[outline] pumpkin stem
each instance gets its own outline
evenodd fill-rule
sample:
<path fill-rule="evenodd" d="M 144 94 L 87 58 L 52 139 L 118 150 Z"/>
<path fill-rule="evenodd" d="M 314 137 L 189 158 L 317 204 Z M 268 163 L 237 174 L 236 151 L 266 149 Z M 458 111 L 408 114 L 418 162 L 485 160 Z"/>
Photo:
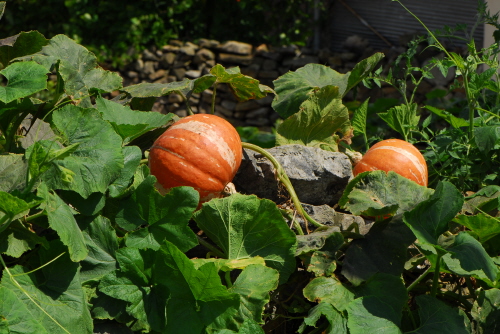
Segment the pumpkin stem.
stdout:
<path fill-rule="evenodd" d="M 260 147 L 246 142 L 242 142 L 242 147 L 255 151 L 261 154 L 270 160 L 274 167 L 276 171 L 276 175 L 279 181 L 284 185 L 288 192 L 297 211 L 303 216 L 306 221 L 312 224 L 317 227 L 323 227 L 324 225 L 316 221 L 311 217 L 307 213 L 303 207 L 293 187 L 291 182 L 282 166 L 280 164 L 269 152 L 264 149 Z M 296 227 L 300 227 L 300 225 L 296 224 Z"/>
<path fill-rule="evenodd" d="M 213 88 L 212 99 L 211 112 L 214 116 L 215 113 L 216 91 L 218 83 L 217 80 L 214 84 Z"/>

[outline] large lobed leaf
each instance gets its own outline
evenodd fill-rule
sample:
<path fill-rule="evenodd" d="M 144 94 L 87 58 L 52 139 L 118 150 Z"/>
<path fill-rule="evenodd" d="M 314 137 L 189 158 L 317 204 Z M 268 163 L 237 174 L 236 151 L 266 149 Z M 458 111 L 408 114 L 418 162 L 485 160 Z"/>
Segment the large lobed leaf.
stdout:
<path fill-rule="evenodd" d="M 352 136 L 352 128 L 349 119 L 349 114 L 348 110 L 342 103 L 338 87 L 328 85 L 311 94 L 309 98 L 301 104 L 300 111 L 287 118 L 277 127 L 276 142 L 277 145 L 296 144 L 321 148 L 325 150 L 338 152 L 338 142 L 345 136 Z"/>
<path fill-rule="evenodd" d="M 377 216 L 382 216 L 388 214 L 400 214 L 411 209 L 416 205 L 429 197 L 433 193 L 432 189 L 421 186 L 412 181 L 405 178 L 396 173 L 391 171 L 387 173 L 383 171 L 378 170 L 376 171 L 361 173 L 352 180 L 345 189 L 342 197 L 339 201 L 339 205 L 356 215 Z"/>
<path fill-rule="evenodd" d="M 170 291 L 170 296 L 166 309 L 167 324 L 164 333 L 200 333 L 204 327 L 210 325 L 216 328 L 238 329 L 234 326 L 225 326 L 232 323 L 232 310 L 239 308 L 240 298 L 238 294 L 230 292 L 222 285 L 216 269 L 214 263 L 207 263 L 196 270 L 190 260 L 172 244 L 167 242 L 160 250 L 155 264 L 157 272 L 156 279 L 158 283 Z"/>
<path fill-rule="evenodd" d="M 421 202 L 410 211 L 404 214 L 404 222 L 411 228 L 415 235 L 421 243 L 426 243 L 436 245 L 438 241 L 438 237 L 448 229 L 448 224 L 457 214 L 461 209 L 464 202 L 464 198 L 455 186 L 450 183 L 445 181 L 438 184 L 433 194 L 426 200 Z"/>
<path fill-rule="evenodd" d="M 48 41 L 44 36 L 37 31 L 31 31 L 27 32 L 22 32 L 18 35 L 16 35 L 13 43 L 5 44 L 2 43 L 2 46 L 0 46 L 0 62 L 6 67 L 11 60 L 15 58 L 35 53 L 40 51 L 42 47 L 46 45 Z"/>
<path fill-rule="evenodd" d="M 339 87 L 339 95 L 343 97 L 372 71 L 384 55 L 380 52 L 375 54 L 357 64 L 352 71 L 345 74 L 342 74 L 326 66 L 318 64 L 308 64 L 294 72 L 289 72 L 274 81 L 275 90 L 277 95 L 273 101 L 272 106 L 281 117 L 286 118 L 299 111 L 299 107 L 308 97 L 311 92 L 329 85 Z"/>
<path fill-rule="evenodd" d="M 198 225 L 222 250 L 227 259 L 237 259 L 255 256 L 260 256 L 264 258 L 268 266 L 277 270 L 280 274 L 280 284 L 286 281 L 295 268 L 295 259 L 294 255 L 296 244 L 295 234 L 290 230 L 274 202 L 252 196 L 235 194 L 222 199 L 215 199 L 203 205 L 202 209 L 196 212 L 193 217 Z"/>
<path fill-rule="evenodd" d="M 0 86 L 0 101 L 6 103 L 12 102 L 17 99 L 23 98 L 47 88 L 47 69 L 33 61 L 27 61 L 29 62 L 18 63 L 14 63 L 2 70 L 0 72 L 8 81 L 7 85 L 3 86 Z"/>
<path fill-rule="evenodd" d="M 4 270 L 0 287 L 0 313 L 3 319 L 4 330 L 8 333 L 39 334 L 55 334 L 66 333 L 85 334 L 92 331 L 92 320 L 87 306 L 86 297 L 81 285 L 79 274 L 79 265 L 71 261 L 67 254 L 62 256 L 35 272 L 31 272 L 28 268 L 17 266 Z M 51 241 L 49 250 L 39 249 L 40 264 L 46 264 L 65 251 L 65 247 L 57 241 Z"/>
<path fill-rule="evenodd" d="M 67 105 L 62 108 L 55 110 L 53 114 L 53 126 L 61 136 L 63 145 L 67 146 L 78 144 L 76 150 L 63 159 L 54 161 L 52 167 L 41 176 L 51 189 L 74 190 L 86 199 L 93 192 L 105 193 L 109 185 L 119 176 L 124 165 L 124 157 L 122 152 L 121 137 L 115 132 L 110 124 L 102 119 L 97 111 L 92 108 L 85 109 L 72 105 Z"/>
<path fill-rule="evenodd" d="M 89 96 L 94 89 L 100 92 L 110 92 L 118 89 L 122 87 L 122 78 L 116 73 L 102 69 L 98 64 L 97 59 L 94 54 L 65 35 L 57 35 L 49 40 L 48 44 L 42 47 L 41 51 L 29 56 L 22 57 L 21 60 L 33 60 L 45 67 L 47 71 L 51 71 L 57 63 L 59 73 L 64 83 L 64 92 L 73 99 L 78 100 L 83 100 L 85 106 L 90 107 L 90 101 Z"/>
<path fill-rule="evenodd" d="M 124 146 L 136 138 L 145 133 L 156 128 L 163 126 L 172 120 L 172 114 L 166 115 L 156 112 L 144 112 L 133 110 L 128 107 L 106 99 L 105 99 L 100 96 L 96 99 L 96 105 L 98 109 L 103 115 L 103 119 L 111 123 L 116 132 L 122 137 Z"/>
<path fill-rule="evenodd" d="M 126 238 L 126 244 L 130 247 L 159 249 L 165 240 L 170 241 L 183 251 L 187 251 L 198 244 L 196 236 L 188 224 L 194 211 L 199 203 L 199 193 L 190 187 L 180 187 L 174 188 L 163 197 L 155 188 L 156 178 L 153 176 L 148 176 L 135 190 L 129 198 L 121 202 L 119 206 L 119 210 L 116 216 L 116 221 L 118 225 L 129 232 Z"/>

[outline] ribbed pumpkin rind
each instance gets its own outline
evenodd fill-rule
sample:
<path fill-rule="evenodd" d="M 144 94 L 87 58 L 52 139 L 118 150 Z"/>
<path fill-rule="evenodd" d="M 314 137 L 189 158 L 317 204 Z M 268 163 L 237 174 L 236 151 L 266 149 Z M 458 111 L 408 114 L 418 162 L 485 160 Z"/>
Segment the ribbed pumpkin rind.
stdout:
<path fill-rule="evenodd" d="M 405 141 L 397 139 L 388 139 L 380 142 L 372 146 L 354 168 L 353 173 L 355 176 L 362 172 L 375 170 L 394 171 L 402 176 L 414 181 L 420 185 L 427 186 L 428 182 L 428 175 L 427 166 L 424 158 L 418 149 L 411 144 Z"/>
<path fill-rule="evenodd" d="M 217 116 L 205 114 L 198 114 L 183 118 L 168 129 L 158 138 L 150 149 L 149 162 L 151 173 L 157 177 L 157 181 L 166 190 L 178 186 L 190 186 L 196 189 L 200 194 L 200 201 L 203 202 L 215 197 L 219 197 L 224 188 L 234 177 L 241 163 L 242 153 L 242 148 L 239 134 L 229 122 Z"/>

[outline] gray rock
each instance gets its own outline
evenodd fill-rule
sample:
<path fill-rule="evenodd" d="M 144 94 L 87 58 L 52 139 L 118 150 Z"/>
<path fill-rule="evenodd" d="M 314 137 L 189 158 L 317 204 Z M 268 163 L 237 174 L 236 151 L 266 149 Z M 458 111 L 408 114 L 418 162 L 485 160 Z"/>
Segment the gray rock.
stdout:
<path fill-rule="evenodd" d="M 226 53 L 220 53 L 219 56 L 219 62 L 230 63 L 236 64 L 239 65 L 250 65 L 252 62 L 252 56 L 248 55 L 238 55 Z"/>
<path fill-rule="evenodd" d="M 264 117 L 268 114 L 271 109 L 272 108 L 264 107 L 260 107 L 260 108 L 250 111 L 246 113 L 246 118 L 257 118 Z"/>
<path fill-rule="evenodd" d="M 224 53 L 230 53 L 242 55 L 250 55 L 252 52 L 252 46 L 251 44 L 235 41 L 228 41 L 226 42 L 220 46 L 220 50 Z"/>
<path fill-rule="evenodd" d="M 204 62 L 208 60 L 214 60 L 215 58 L 215 54 L 210 50 L 205 48 L 201 48 L 203 49 L 198 50 L 195 55 L 193 61 L 195 64 L 199 64 Z"/>
<path fill-rule="evenodd" d="M 176 54 L 172 52 L 168 52 L 164 54 L 163 54 L 160 60 L 161 64 L 166 68 L 168 68 L 174 63 L 176 56 Z"/>
<path fill-rule="evenodd" d="M 301 202 L 314 205 L 321 205 L 326 204 L 332 206 L 338 202 L 346 185 L 352 177 L 352 166 L 348 157 L 344 153 L 326 151 L 318 148 L 295 145 L 285 145 L 272 148 L 268 150 L 284 168 Z M 283 189 L 282 185 L 278 186 L 275 176 L 275 169 L 269 160 L 260 154 L 245 148 L 241 166 L 233 182 L 239 192 L 258 195 L 258 197 L 270 199 L 276 202 L 282 202 L 289 198 L 285 190 L 280 193 L 278 189 Z"/>
<path fill-rule="evenodd" d="M 195 79 L 200 77 L 201 75 L 201 71 L 197 70 L 188 70 L 187 72 L 186 70 L 185 76 L 191 79 Z"/>

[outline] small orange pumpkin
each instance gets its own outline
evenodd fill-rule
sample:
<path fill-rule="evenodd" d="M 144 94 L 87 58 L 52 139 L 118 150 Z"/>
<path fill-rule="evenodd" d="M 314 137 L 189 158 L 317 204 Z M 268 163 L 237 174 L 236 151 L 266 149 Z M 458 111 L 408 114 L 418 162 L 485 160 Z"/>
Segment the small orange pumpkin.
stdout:
<path fill-rule="evenodd" d="M 241 163 L 242 157 L 242 147 L 239 135 L 234 127 L 227 121 L 217 116 L 209 114 L 196 114 L 181 119 L 168 128 L 154 143 L 150 150 L 149 159 L 149 165 L 152 175 L 156 176 L 158 189 L 164 194 L 171 188 L 179 186 L 191 186 L 199 192 L 201 203 L 220 196 L 225 187 L 234 177 Z"/>
<path fill-rule="evenodd" d="M 354 177 L 362 172 L 376 170 L 393 171 L 423 186 L 427 186 L 428 182 L 428 174 L 427 165 L 423 156 L 417 148 L 411 144 L 403 140 L 395 139 L 388 139 L 380 142 L 372 146 L 355 166 L 353 171 Z"/>

